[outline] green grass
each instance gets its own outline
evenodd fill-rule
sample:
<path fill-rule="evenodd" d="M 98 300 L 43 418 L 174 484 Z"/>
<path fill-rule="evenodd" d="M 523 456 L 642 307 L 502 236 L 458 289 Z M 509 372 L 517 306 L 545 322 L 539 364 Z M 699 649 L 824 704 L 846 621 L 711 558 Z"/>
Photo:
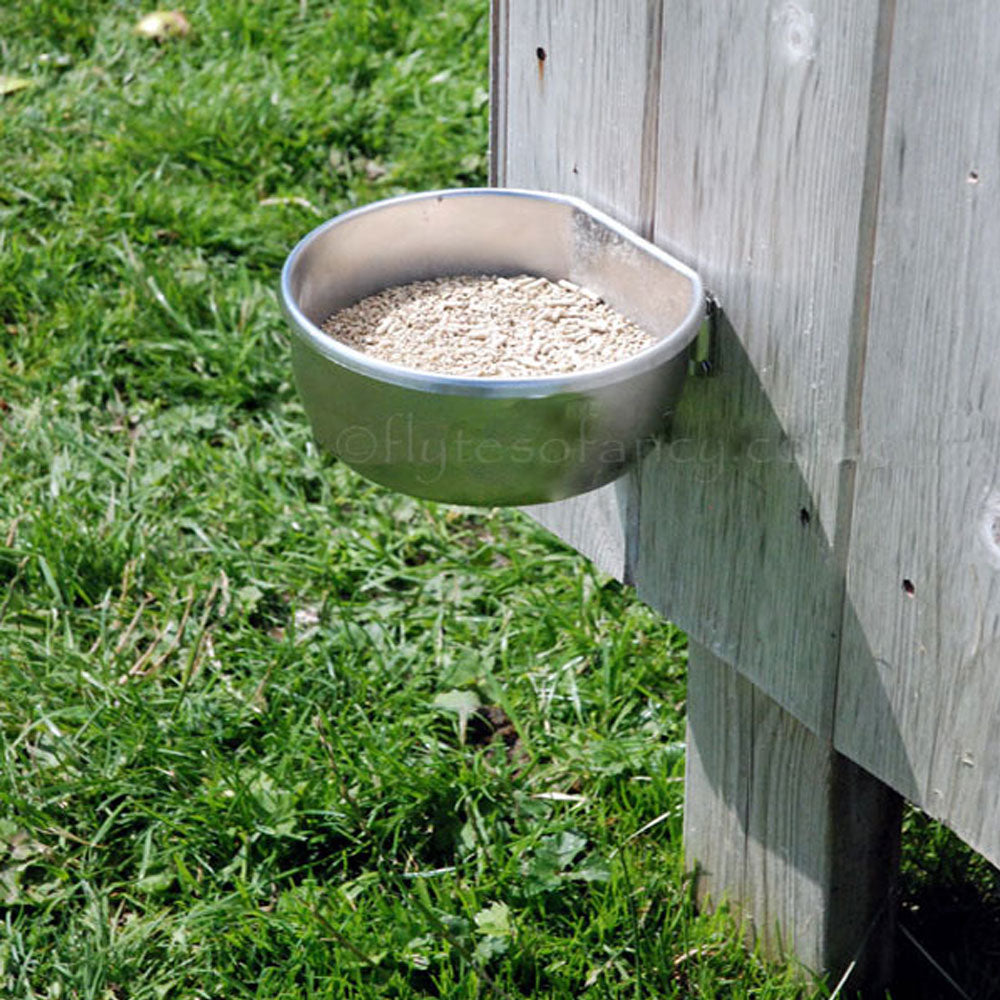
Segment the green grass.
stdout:
<path fill-rule="evenodd" d="M 826 995 L 745 949 L 729 917 L 695 914 L 681 849 L 685 637 L 515 512 L 455 510 L 388 494 L 314 451 L 294 389 L 275 287 L 286 252 L 319 218 L 401 191 L 484 182 L 487 115 L 485 1 L 206 2 L 186 7 L 193 35 L 160 47 L 132 34 L 141 9 L 133 3 L 45 1 L 0 8 L 0 72 L 31 80 L 31 87 L 0 99 L 0 981 L 9 998 L 368 997 L 782 997 Z M 938 914 L 967 909 L 985 933 L 993 870 L 964 871 L 962 850 L 914 814 L 907 899 L 915 936 L 934 932 L 912 908 L 938 891 Z M 969 937 L 947 954 L 968 961 Z"/>

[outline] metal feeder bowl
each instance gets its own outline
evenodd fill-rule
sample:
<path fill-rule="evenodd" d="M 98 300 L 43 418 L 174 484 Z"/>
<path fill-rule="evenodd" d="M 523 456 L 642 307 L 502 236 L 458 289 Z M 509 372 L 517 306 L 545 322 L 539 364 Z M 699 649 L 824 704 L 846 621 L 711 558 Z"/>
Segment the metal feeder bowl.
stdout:
<path fill-rule="evenodd" d="M 457 189 L 409 195 L 378 202 L 336 217 L 309 233 L 291 252 L 282 271 L 281 300 L 293 332 L 292 359 L 297 385 L 317 442 L 367 478 L 417 497 L 469 505 L 524 505 L 567 498 L 611 482 L 661 434 L 679 396 L 687 365 L 687 351 L 705 316 L 705 298 L 698 274 L 600 212 L 573 197 L 508 189 Z M 537 377 L 487 378 L 443 375 L 385 363 L 344 345 L 319 328 L 332 313 L 388 286 L 446 276 L 487 274 L 509 276 L 523 273 L 568 279 L 595 292 L 654 336 L 654 344 L 624 361 L 576 373 Z"/>

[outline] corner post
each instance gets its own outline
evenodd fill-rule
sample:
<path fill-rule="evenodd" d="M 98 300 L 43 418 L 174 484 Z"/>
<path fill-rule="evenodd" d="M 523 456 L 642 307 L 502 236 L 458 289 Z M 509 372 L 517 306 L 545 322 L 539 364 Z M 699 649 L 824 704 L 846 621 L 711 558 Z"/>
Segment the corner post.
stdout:
<path fill-rule="evenodd" d="M 688 743 L 684 829 L 686 865 L 695 872 L 697 904 L 708 909 L 725 902 L 768 956 L 793 956 L 811 972 L 826 974 L 831 987 L 847 975 L 846 984 L 878 995 L 890 975 L 902 801 L 891 789 L 834 750 L 728 665 L 694 642 L 689 652 Z"/>

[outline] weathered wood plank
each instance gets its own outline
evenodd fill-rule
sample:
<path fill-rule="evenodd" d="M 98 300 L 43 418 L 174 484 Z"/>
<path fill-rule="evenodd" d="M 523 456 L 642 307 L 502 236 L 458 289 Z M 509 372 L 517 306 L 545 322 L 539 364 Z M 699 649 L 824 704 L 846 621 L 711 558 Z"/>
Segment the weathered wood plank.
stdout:
<path fill-rule="evenodd" d="M 855 959 L 857 963 L 853 985 L 876 988 L 885 983 L 890 970 L 893 910 L 891 895 L 898 854 L 901 799 L 886 786 L 844 758 L 726 664 L 695 643 L 689 653 L 688 740 L 684 836 L 687 865 L 696 871 L 696 890 L 700 904 L 709 906 L 725 900 L 769 954 L 791 954 L 812 971 L 829 973 L 834 983 Z"/>
<path fill-rule="evenodd" d="M 667 0 L 664 12 L 657 196 L 654 238 L 694 265 L 723 306 L 719 377 L 688 382 L 670 440 L 643 464 L 636 580 L 640 595 L 749 678 L 816 733 L 830 735 L 832 723 L 843 587 L 843 553 L 837 535 L 851 504 L 843 473 L 844 417 L 851 404 L 852 352 L 859 336 L 857 299 L 869 265 L 862 236 L 871 220 L 865 189 L 873 126 L 880 116 L 879 57 L 887 45 L 885 19 L 875 4 L 760 3 L 755 0 L 727 0 L 696 4 Z"/>
<path fill-rule="evenodd" d="M 972 846 L 1000 864 L 1000 538 L 1000 339 L 995 328 L 1000 308 L 1000 151 L 997 144 L 997 96 L 1000 92 L 1000 8 L 989 0 L 971 0 L 961 4 L 898 3 L 894 28 L 868 349 L 865 361 L 862 417 L 835 744 L 954 828 Z"/>
<path fill-rule="evenodd" d="M 504 78 L 508 90 L 495 96 L 503 104 L 504 152 L 497 166 L 499 183 L 509 186 L 528 186 L 579 195 L 644 235 L 649 232 L 655 181 L 655 137 L 659 60 L 656 36 L 661 0 L 626 0 L 612 4 L 595 0 L 497 0 L 502 6 L 506 48 Z"/>
<path fill-rule="evenodd" d="M 630 509 L 630 505 L 638 495 L 633 477 L 629 475 L 590 493 L 554 503 L 528 506 L 522 509 L 540 523 L 569 544 L 586 554 L 600 570 L 620 580 L 630 580 L 629 558 L 632 547 L 626 535 L 638 525 L 638 513 Z"/>
<path fill-rule="evenodd" d="M 493 115 L 493 171 L 495 184 L 577 194 L 645 236 L 650 230 L 654 198 L 659 66 L 661 0 L 618 0 L 614 5 L 600 0 L 494 0 Z M 620 578 L 626 577 L 630 536 L 625 524 L 638 522 L 633 485 L 626 479 L 580 498 L 531 510 L 538 520 L 598 563 L 602 569 Z"/>

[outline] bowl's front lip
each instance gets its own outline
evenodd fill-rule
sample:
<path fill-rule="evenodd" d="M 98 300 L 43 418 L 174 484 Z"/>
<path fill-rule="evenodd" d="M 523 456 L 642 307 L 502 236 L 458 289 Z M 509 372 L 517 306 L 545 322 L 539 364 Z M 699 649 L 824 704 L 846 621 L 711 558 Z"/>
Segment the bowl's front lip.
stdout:
<path fill-rule="evenodd" d="M 705 296 L 701 280 L 696 272 L 657 246 L 641 238 L 598 209 L 573 196 L 525 189 L 481 187 L 477 188 L 445 189 L 404 195 L 371 203 L 339 215 L 315 228 L 299 241 L 287 258 L 282 270 L 280 292 L 282 308 L 296 335 L 307 345 L 324 357 L 356 373 L 401 387 L 431 393 L 477 397 L 508 398 L 536 398 L 565 393 L 586 392 L 601 387 L 626 381 L 678 356 L 694 340 L 705 313 Z M 298 307 L 291 290 L 291 277 L 297 260 L 313 241 L 330 229 L 370 212 L 376 212 L 400 203 L 484 195 L 535 199 L 564 204 L 584 213 L 685 276 L 691 282 L 691 304 L 684 319 L 675 330 L 639 353 L 619 362 L 579 372 L 552 376 L 509 378 L 455 376 L 392 365 L 357 351 L 336 340 L 313 323 Z"/>

